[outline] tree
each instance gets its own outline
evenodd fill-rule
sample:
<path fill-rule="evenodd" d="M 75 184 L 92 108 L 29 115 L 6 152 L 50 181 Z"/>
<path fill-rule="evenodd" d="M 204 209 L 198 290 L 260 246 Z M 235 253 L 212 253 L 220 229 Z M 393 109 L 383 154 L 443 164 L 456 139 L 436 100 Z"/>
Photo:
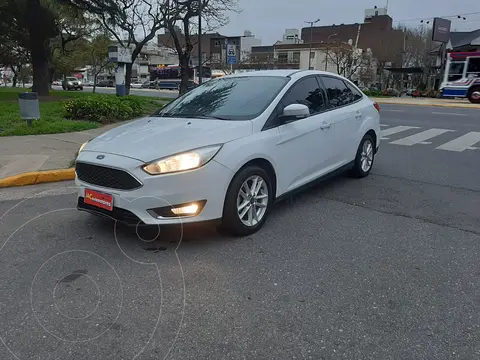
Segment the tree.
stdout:
<path fill-rule="evenodd" d="M 125 84 L 128 92 L 130 87 L 132 70 L 133 64 L 145 45 L 154 38 L 157 32 L 164 27 L 163 14 L 162 8 L 167 5 L 172 0 L 105 0 L 104 2 L 91 0 L 60 0 L 71 3 L 78 8 L 87 11 L 98 18 L 108 32 L 110 32 L 120 46 L 132 49 L 131 62 L 126 64 Z"/>
<path fill-rule="evenodd" d="M 333 43 L 328 49 L 326 56 L 326 61 L 331 61 L 334 65 L 338 74 L 347 78 L 351 80 L 353 76 L 358 76 L 359 69 L 371 67 L 371 55 L 361 49 L 354 49 L 351 45 L 340 43 Z"/>
<path fill-rule="evenodd" d="M 33 91 L 37 91 L 41 95 L 48 95 L 49 91 L 49 53 L 50 39 L 54 37 L 58 34 L 58 29 L 55 22 L 55 15 L 52 10 L 53 0 L 1 0 L 0 5 L 0 16 L 2 20 L 2 33 L 6 32 L 11 34 L 11 39 L 19 46 L 30 50 L 32 64 L 33 66 Z"/>
<path fill-rule="evenodd" d="M 110 61 L 108 55 L 108 47 L 111 42 L 110 37 L 106 34 L 100 34 L 93 39 L 89 45 L 88 52 L 88 62 L 91 67 L 90 71 L 94 78 L 94 83 L 93 92 L 97 91 L 96 90 L 97 78 L 100 73 L 108 69 L 112 69 L 113 65 Z"/>
<path fill-rule="evenodd" d="M 237 7 L 237 0 L 166 0 L 164 5 L 161 9 L 165 24 L 165 27 L 171 34 L 179 61 L 179 65 L 181 69 L 181 76 L 180 95 L 184 94 L 188 89 L 190 60 L 194 45 L 193 34 L 198 38 L 198 33 L 195 28 L 198 27 L 197 21 L 199 14 L 199 3 L 201 6 L 202 22 L 209 31 L 222 26 L 228 22 L 228 18 L 225 14 L 229 11 L 239 11 Z M 181 42 L 179 30 L 183 31 L 183 40 Z M 177 24 L 181 24 L 180 28 Z"/>

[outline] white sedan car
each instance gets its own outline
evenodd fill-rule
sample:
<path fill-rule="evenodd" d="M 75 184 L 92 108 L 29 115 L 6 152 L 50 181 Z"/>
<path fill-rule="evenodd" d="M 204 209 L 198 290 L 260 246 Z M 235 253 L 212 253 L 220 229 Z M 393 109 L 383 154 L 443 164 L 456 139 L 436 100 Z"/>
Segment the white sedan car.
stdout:
<path fill-rule="evenodd" d="M 76 162 L 76 183 L 78 187 L 78 209 L 105 216 L 134 225 L 155 225 L 189 223 L 216 220 L 234 235 L 246 235 L 256 232 L 265 222 L 274 202 L 314 182 L 340 171 L 348 170 L 355 177 L 366 177 L 371 170 L 380 140 L 379 107 L 347 79 L 327 72 L 304 70 L 271 70 L 231 75 L 209 81 L 171 102 L 150 117 L 140 119 L 113 129 L 83 145 Z"/>

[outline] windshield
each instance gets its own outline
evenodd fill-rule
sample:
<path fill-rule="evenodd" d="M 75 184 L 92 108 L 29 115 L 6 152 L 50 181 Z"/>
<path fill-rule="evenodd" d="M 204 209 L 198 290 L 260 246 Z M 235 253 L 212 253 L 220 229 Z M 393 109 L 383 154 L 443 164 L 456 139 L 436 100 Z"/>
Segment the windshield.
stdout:
<path fill-rule="evenodd" d="M 66 80 L 69 81 L 77 81 L 77 78 L 73 77 L 67 77 Z"/>
<path fill-rule="evenodd" d="M 154 116 L 169 117 L 188 117 L 217 118 L 227 120 L 251 120 L 258 116 L 266 109 L 281 90 L 290 79 L 285 77 L 244 76 L 246 77 L 228 77 L 211 80 L 185 94 L 173 101 L 157 112 Z"/>
<path fill-rule="evenodd" d="M 461 79 L 463 75 L 464 65 L 465 67 L 465 62 L 452 62 L 450 65 L 448 76 L 448 81 L 455 81 Z"/>

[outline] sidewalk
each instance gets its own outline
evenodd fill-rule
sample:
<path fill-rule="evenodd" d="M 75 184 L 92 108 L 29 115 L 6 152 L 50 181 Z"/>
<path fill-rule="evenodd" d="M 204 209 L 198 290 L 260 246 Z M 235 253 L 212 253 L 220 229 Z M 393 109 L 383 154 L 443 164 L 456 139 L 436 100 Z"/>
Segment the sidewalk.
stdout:
<path fill-rule="evenodd" d="M 69 167 L 81 145 L 85 142 L 101 134 L 106 131 L 124 123 L 122 122 L 95 129 L 79 132 L 43 135 L 0 137 L 0 180 L 12 176 L 30 172 L 58 169 L 64 169 Z"/>
<path fill-rule="evenodd" d="M 378 98 L 372 97 L 371 99 L 379 104 L 411 105 L 418 106 L 434 106 L 456 108 L 465 108 L 480 109 L 480 104 L 474 104 L 470 103 L 467 99 L 448 99 L 426 98 L 397 97 L 392 97 Z"/>

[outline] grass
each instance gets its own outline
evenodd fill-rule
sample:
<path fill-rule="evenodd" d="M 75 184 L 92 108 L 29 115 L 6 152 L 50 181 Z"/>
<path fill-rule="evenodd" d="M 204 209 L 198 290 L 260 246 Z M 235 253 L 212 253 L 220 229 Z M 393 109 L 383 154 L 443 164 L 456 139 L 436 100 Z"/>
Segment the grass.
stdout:
<path fill-rule="evenodd" d="M 73 98 L 98 95 L 90 92 L 72 91 L 58 91 L 52 90 L 49 97 L 40 98 L 40 109 L 41 119 L 33 121 L 32 126 L 28 126 L 25 120 L 20 119 L 20 114 L 18 102 L 18 94 L 21 92 L 27 92 L 31 90 L 24 88 L 12 88 L 0 87 L 0 136 L 28 135 L 45 134 L 72 132 L 86 130 L 100 127 L 101 123 L 89 121 L 64 119 L 64 111 L 62 103 Z M 149 97 L 142 97 L 144 104 L 144 112 L 146 115 L 154 112 L 162 104 L 172 99 Z M 117 96 L 113 94 L 108 96 Z M 133 95 L 131 97 L 140 97 Z"/>

